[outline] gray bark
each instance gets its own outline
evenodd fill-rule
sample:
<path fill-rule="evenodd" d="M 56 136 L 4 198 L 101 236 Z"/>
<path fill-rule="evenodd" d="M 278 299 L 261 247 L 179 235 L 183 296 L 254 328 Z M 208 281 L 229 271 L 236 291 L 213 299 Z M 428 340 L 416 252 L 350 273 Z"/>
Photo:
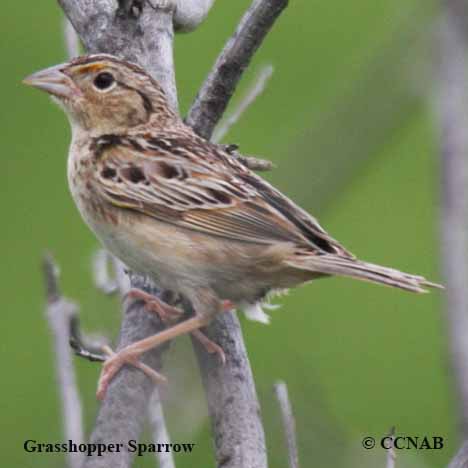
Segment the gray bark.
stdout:
<path fill-rule="evenodd" d="M 468 442 L 466 442 L 459 450 L 457 454 L 455 456 L 451 461 L 448 467 L 449 468 L 468 468 Z"/>
<path fill-rule="evenodd" d="M 93 444 L 105 443 L 122 444 L 120 452 L 106 452 L 100 457 L 94 456 L 85 458 L 84 468 L 129 468 L 132 463 L 133 453 L 129 453 L 128 448 L 129 439 L 138 441 L 147 416 L 148 404 L 154 389 L 154 383 L 144 374 L 139 370 L 131 366 L 126 366 L 113 379 L 108 389 L 99 411 L 89 442 Z M 161 330 L 163 326 L 155 316 L 146 312 L 140 304 L 134 302 L 126 307 L 120 332 L 118 350 Z M 165 348 L 159 348 L 156 352 L 146 353 L 141 361 L 157 370 L 161 368 L 161 353 Z M 146 284 L 145 291 L 149 290 Z"/>
<path fill-rule="evenodd" d="M 46 256 L 43 261 L 43 272 L 45 284 L 47 305 L 46 310 L 47 319 L 53 336 L 57 378 L 62 406 L 62 413 L 64 424 L 64 432 L 65 440 L 72 439 L 77 445 L 84 441 L 81 401 L 73 365 L 73 359 L 71 347 L 69 346 L 70 326 L 72 319 L 76 316 L 78 309 L 77 305 L 66 298 L 62 297 L 59 286 L 58 269 L 51 256 Z M 80 468 L 83 457 L 82 453 L 67 453 L 68 468 Z"/>
<path fill-rule="evenodd" d="M 447 316 L 453 367 L 460 408 L 460 424 L 464 438 L 468 436 L 468 257 L 468 118 L 467 65 L 468 39 L 460 13 L 460 2 L 446 1 L 439 36 L 440 45 L 438 73 L 439 77 L 439 93 L 436 105 L 441 129 L 440 135 L 442 179 L 442 204 L 441 215 L 442 259 L 447 295 Z"/>

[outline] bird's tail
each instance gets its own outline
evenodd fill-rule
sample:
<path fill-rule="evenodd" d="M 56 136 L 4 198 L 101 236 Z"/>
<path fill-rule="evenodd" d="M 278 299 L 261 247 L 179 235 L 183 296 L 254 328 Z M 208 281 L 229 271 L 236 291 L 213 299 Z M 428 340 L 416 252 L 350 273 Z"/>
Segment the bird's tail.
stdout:
<path fill-rule="evenodd" d="M 353 258 L 349 258 L 324 254 L 326 255 L 309 256 L 298 256 L 286 263 L 291 266 L 297 268 L 327 275 L 345 276 L 365 281 L 382 284 L 418 293 L 428 292 L 426 288 L 438 288 L 443 289 L 443 286 L 429 281 L 423 277 L 406 273 L 390 268 L 357 260 Z"/>

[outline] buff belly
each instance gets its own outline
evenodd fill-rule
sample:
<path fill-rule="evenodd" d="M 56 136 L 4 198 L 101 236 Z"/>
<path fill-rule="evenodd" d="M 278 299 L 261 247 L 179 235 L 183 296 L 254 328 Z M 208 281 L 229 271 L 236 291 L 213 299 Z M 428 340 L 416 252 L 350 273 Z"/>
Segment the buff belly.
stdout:
<path fill-rule="evenodd" d="M 286 288 L 302 282 L 296 274 L 286 275 L 279 275 L 269 267 L 277 261 L 278 248 L 229 240 L 177 227 L 131 211 L 127 211 L 108 206 L 106 210 L 108 216 L 96 216 L 96 211 L 79 203 L 80 210 L 87 223 L 106 248 L 133 270 L 149 276 L 163 288 L 177 292 L 189 298 L 200 288 L 210 288 L 222 299 L 228 299 L 237 304 L 254 303 L 264 297 L 270 289 Z M 275 277 L 282 280 L 281 284 L 276 284 Z"/>

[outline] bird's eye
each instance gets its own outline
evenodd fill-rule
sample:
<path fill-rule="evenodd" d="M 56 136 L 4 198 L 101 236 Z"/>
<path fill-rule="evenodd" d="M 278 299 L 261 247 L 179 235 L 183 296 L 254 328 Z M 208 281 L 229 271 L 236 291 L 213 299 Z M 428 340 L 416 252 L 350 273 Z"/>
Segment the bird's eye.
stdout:
<path fill-rule="evenodd" d="M 95 87 L 100 90 L 105 90 L 111 87 L 115 80 L 112 74 L 111 74 L 107 72 L 102 72 L 104 73 L 100 73 L 95 77 L 94 82 Z"/>

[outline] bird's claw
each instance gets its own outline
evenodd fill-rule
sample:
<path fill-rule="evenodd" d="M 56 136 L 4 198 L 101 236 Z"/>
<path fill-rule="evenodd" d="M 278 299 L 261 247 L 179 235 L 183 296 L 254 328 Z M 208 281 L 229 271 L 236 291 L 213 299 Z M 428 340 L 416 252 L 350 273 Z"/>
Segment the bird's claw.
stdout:
<path fill-rule="evenodd" d="M 133 366 L 141 370 L 157 384 L 167 382 L 166 377 L 156 371 L 149 366 L 139 361 L 141 353 L 133 349 L 129 346 L 116 353 L 109 346 L 104 346 L 103 349 L 108 358 L 103 364 L 100 377 L 98 382 L 98 386 L 96 395 L 99 400 L 103 400 L 107 391 L 109 384 L 113 378 L 122 367 L 123 365 L 128 364 Z"/>

